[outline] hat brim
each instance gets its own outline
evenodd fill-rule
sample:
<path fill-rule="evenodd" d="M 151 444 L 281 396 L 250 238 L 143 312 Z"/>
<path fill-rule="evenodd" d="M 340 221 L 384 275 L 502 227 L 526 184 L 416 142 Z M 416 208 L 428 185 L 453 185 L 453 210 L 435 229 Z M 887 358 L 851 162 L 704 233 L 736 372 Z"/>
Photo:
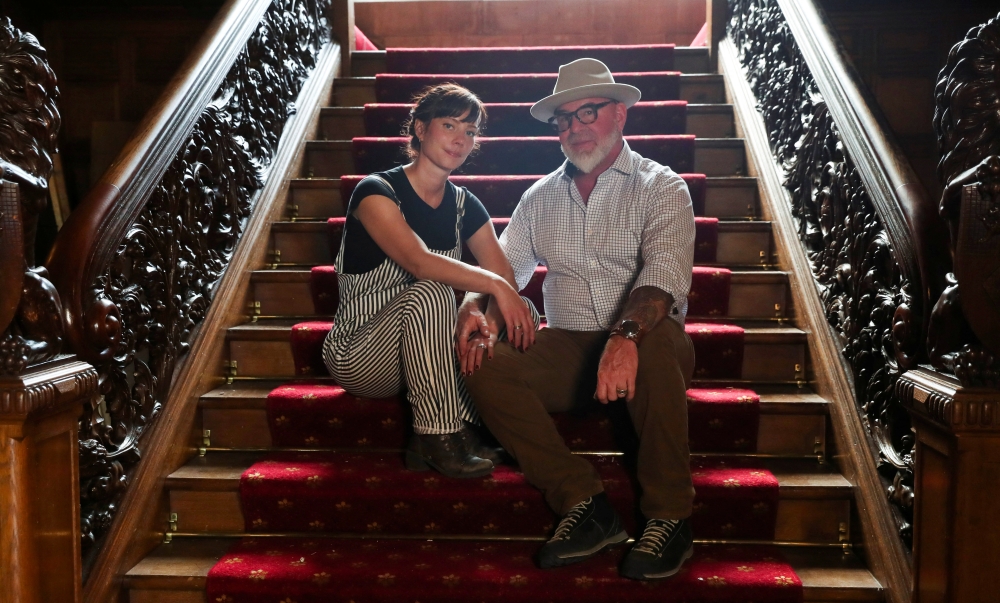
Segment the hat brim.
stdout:
<path fill-rule="evenodd" d="M 576 87 L 553 94 L 538 101 L 530 108 L 530 114 L 537 120 L 546 122 L 553 117 L 556 109 L 563 104 L 586 98 L 596 97 L 613 99 L 630 107 L 640 100 L 641 94 L 639 89 L 628 84 L 612 83 L 603 83 Z"/>

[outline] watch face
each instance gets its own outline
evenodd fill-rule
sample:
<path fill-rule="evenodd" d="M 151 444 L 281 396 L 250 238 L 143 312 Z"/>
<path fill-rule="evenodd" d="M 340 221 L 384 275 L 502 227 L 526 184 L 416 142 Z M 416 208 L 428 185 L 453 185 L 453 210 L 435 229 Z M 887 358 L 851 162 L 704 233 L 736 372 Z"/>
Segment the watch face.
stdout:
<path fill-rule="evenodd" d="M 641 328 L 637 321 L 630 320 L 624 320 L 620 326 L 620 330 L 623 335 L 628 338 L 633 338 L 638 336 L 641 330 Z"/>

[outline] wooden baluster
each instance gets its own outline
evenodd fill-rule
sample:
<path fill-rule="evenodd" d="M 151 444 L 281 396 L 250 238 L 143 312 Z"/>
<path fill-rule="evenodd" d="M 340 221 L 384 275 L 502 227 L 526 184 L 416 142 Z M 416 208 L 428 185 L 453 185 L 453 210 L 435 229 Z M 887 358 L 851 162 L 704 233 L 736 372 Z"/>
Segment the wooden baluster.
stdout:
<path fill-rule="evenodd" d="M 351 77 L 353 73 L 351 60 L 355 47 L 355 25 L 354 0 L 333 0 L 330 11 L 330 20 L 333 31 L 333 37 L 341 44 L 341 77 Z"/>
<path fill-rule="evenodd" d="M 728 12 L 728 4 L 727 0 L 706 0 L 706 22 L 709 39 L 708 41 L 710 66 L 709 71 L 713 73 L 718 72 L 718 46 L 720 41 L 725 37 Z"/>
<path fill-rule="evenodd" d="M 78 456 L 78 423 L 84 401 L 97 394 L 97 372 L 92 366 L 64 356 L 57 360 L 30 367 L 22 375 L 0 377 L 0 585 L 0 603 L 80 602 L 81 598 L 81 553 Z"/>

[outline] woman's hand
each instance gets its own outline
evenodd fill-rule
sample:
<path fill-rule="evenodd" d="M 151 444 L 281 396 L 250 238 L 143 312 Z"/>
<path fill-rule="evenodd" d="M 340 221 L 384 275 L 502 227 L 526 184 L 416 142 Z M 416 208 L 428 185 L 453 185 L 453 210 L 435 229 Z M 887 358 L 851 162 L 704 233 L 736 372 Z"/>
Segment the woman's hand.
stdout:
<path fill-rule="evenodd" d="M 470 376 L 481 367 L 485 355 L 487 359 L 493 359 L 494 347 L 497 341 L 497 335 L 495 329 L 489 336 L 485 336 L 480 333 L 478 333 L 468 340 L 468 346 L 465 354 L 459 357 L 462 374 L 466 376 Z"/>
<path fill-rule="evenodd" d="M 497 277 L 493 297 L 505 321 L 508 341 L 518 349 L 524 351 L 534 343 L 535 337 L 534 321 L 531 311 L 526 303 L 517 292 L 505 279 Z"/>

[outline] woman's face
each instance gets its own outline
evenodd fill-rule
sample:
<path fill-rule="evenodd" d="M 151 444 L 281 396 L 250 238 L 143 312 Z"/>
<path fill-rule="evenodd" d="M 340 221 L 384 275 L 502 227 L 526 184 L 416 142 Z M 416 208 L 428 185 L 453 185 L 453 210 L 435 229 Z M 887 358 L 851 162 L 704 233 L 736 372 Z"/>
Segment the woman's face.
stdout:
<path fill-rule="evenodd" d="M 472 151 L 475 145 L 478 128 L 477 124 L 461 121 L 468 117 L 469 110 L 457 117 L 440 117 L 432 119 L 429 124 L 417 120 L 415 128 L 418 137 L 421 141 L 420 148 L 421 157 L 448 171 L 452 171 L 461 166 Z"/>

